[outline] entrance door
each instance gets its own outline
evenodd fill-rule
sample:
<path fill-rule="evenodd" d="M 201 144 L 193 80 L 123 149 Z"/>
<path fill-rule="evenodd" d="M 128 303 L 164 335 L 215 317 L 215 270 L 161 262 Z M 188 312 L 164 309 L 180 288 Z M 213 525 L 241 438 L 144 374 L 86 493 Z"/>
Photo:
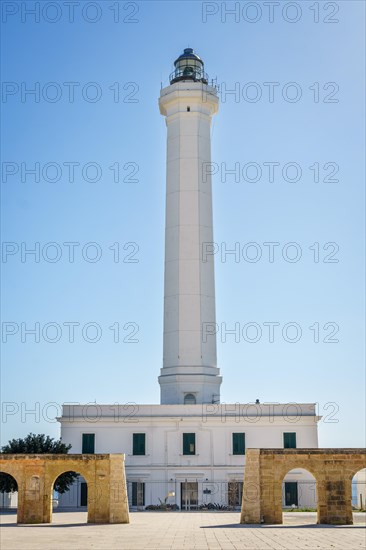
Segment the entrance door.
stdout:
<path fill-rule="evenodd" d="M 181 510 L 189 511 L 190 510 L 196 510 L 198 506 L 198 482 L 182 482 L 181 485 Z"/>
<path fill-rule="evenodd" d="M 80 487 L 80 506 L 87 506 L 87 483 L 83 482 L 81 482 Z"/>
<path fill-rule="evenodd" d="M 293 505 L 298 506 L 298 487 L 297 482 L 285 482 L 285 506 L 291 506 Z"/>

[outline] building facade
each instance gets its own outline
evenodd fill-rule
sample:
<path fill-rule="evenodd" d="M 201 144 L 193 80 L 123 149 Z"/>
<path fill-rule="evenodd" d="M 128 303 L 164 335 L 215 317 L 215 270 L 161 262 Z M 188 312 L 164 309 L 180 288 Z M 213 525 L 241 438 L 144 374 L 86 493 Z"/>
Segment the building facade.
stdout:
<path fill-rule="evenodd" d="M 126 453 L 126 474 L 130 506 L 142 508 L 164 502 L 184 510 L 194 510 L 212 504 L 234 507 L 240 507 L 246 449 L 265 447 L 284 448 L 318 447 L 317 418 L 314 404 L 241 404 L 190 405 L 130 405 L 123 407 L 104 405 L 65 405 L 60 419 L 63 442 L 72 443 L 72 453 Z M 293 485 L 284 486 L 284 505 L 315 505 L 315 494 L 310 499 L 312 476 L 304 472 L 290 473 L 283 483 L 300 483 L 302 487 L 298 489 L 297 503 L 288 501 L 286 494 L 291 486 L 293 499 Z M 83 493 L 80 487 L 62 496 L 60 501 L 63 505 L 76 506 L 82 503 Z"/>

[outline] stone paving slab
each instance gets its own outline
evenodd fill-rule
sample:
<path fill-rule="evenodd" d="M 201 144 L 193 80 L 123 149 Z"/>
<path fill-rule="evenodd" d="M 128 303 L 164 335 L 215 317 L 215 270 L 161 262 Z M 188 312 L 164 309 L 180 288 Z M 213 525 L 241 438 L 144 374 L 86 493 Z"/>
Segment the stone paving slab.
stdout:
<path fill-rule="evenodd" d="M 53 523 L 40 525 L 16 525 L 16 513 L 4 513 L 1 517 L 0 550 L 4 550 L 181 550 L 364 550 L 366 546 L 365 514 L 354 514 L 354 526 L 319 526 L 315 524 L 317 514 L 305 513 L 285 513 L 283 525 L 252 526 L 239 524 L 240 514 L 228 512 L 194 512 L 190 513 L 172 512 L 136 512 L 130 514 L 131 523 L 127 525 L 118 524 L 106 525 L 86 524 L 86 512 L 58 512 L 53 514 Z"/>

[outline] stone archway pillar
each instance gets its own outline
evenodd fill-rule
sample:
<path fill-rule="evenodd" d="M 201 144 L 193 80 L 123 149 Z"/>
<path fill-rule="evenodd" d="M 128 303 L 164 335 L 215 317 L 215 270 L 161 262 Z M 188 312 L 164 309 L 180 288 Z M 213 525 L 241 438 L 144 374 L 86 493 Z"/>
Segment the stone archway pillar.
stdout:
<path fill-rule="evenodd" d="M 16 463 L 17 469 L 17 477 L 20 481 L 18 483 L 18 502 L 17 523 L 24 523 L 28 524 L 37 523 L 47 523 L 51 521 L 51 496 L 46 489 L 44 470 L 45 470 L 43 461 L 29 459 L 24 466 L 19 462 Z"/>
<path fill-rule="evenodd" d="M 88 523 L 129 523 L 128 504 L 124 465 L 124 458 L 121 464 L 121 455 L 109 455 L 109 460 L 97 461 L 94 476 L 94 481 L 88 481 Z"/>
<path fill-rule="evenodd" d="M 326 469 L 318 483 L 318 524 L 347 525 L 353 525 L 352 500 L 351 485 L 346 478 L 342 464 L 335 468 Z"/>
<path fill-rule="evenodd" d="M 252 449 L 249 454 L 247 452 L 244 480 L 242 499 L 241 519 L 240 523 L 247 524 L 257 524 L 261 522 L 261 495 L 260 472 L 260 449 Z"/>

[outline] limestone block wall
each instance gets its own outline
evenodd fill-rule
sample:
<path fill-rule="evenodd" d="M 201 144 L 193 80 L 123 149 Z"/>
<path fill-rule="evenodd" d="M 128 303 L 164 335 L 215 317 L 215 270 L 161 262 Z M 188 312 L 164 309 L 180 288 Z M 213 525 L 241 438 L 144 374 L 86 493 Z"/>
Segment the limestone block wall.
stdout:
<path fill-rule="evenodd" d="M 18 485 L 18 523 L 50 523 L 52 519 L 52 499 L 54 482 L 60 474 L 69 471 L 75 471 L 84 477 L 88 485 L 88 523 L 128 523 L 129 519 L 126 484 L 123 454 L 64 455 L 52 454 L 29 455 L 13 454 L 0 455 L 0 472 L 9 474 L 14 477 Z"/>
<path fill-rule="evenodd" d="M 366 466 L 366 451 L 362 449 L 331 449 L 248 449 L 247 454 L 241 517 L 241 523 L 259 523 L 282 524 L 282 482 L 288 471 L 297 468 L 303 468 L 307 470 L 315 477 L 317 484 L 318 506 L 318 524 L 352 524 L 352 479 L 355 474 Z"/>

